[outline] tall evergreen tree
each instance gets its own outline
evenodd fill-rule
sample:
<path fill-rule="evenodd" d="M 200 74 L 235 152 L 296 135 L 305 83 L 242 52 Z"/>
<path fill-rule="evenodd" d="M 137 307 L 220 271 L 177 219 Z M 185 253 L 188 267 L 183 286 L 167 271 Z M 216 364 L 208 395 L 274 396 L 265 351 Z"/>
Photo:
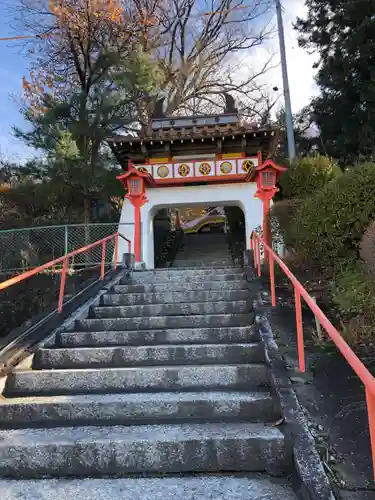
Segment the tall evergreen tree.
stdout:
<path fill-rule="evenodd" d="M 328 154 L 340 159 L 345 163 L 352 162 L 361 158 L 375 158 L 375 0 L 306 0 L 308 11 L 306 19 L 298 19 L 295 27 L 300 33 L 299 45 L 319 54 L 318 69 L 316 80 L 322 94 L 312 101 L 313 118 L 320 129 L 322 142 Z"/>

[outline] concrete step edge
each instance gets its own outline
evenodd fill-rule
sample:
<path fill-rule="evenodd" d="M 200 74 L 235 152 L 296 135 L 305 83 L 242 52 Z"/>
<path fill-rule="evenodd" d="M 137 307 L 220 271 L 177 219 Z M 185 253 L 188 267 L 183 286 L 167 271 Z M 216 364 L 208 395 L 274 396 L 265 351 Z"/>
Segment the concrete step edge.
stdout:
<path fill-rule="evenodd" d="M 110 290 L 121 290 L 121 293 L 159 293 L 165 291 L 175 292 L 190 291 L 207 291 L 214 290 L 215 287 L 225 290 L 231 291 L 244 290 L 248 290 L 248 282 L 244 280 L 239 281 L 229 281 L 224 284 L 219 281 L 208 283 L 209 284 L 196 282 L 178 283 L 173 282 L 171 283 L 135 283 L 123 285 L 116 285 Z M 149 291 L 137 292 L 133 292 L 134 289 L 138 289 L 141 287 L 145 287 L 149 289 Z"/>
<path fill-rule="evenodd" d="M 226 470 L 251 471 L 257 472 L 264 471 L 281 472 L 292 463 L 291 457 L 283 435 L 277 428 L 251 423 L 226 423 L 222 423 L 125 426 L 85 427 L 13 430 L 0 431 L 0 451 L 2 458 L 0 465 L 0 475 L 11 477 L 75 476 L 84 477 L 95 475 L 115 475 L 119 473 L 165 472 L 220 471 Z"/>
<path fill-rule="evenodd" d="M 145 401 L 152 401 L 156 403 L 177 401 L 182 402 L 210 401 L 214 402 L 219 401 L 226 402 L 231 400 L 242 401 L 267 400 L 273 397 L 269 391 L 253 390 L 248 392 L 236 391 L 221 391 L 177 392 L 149 393 L 145 392 L 139 393 L 122 393 L 73 395 L 67 400 L 65 396 L 44 396 L 24 397 L 4 398 L 1 403 L 6 407 L 21 405 L 48 404 L 46 405 L 67 404 L 81 402 L 88 403 L 97 402 L 105 404 L 110 402 L 141 403 Z"/>
<path fill-rule="evenodd" d="M 64 347 L 75 346 L 79 345 L 73 340 L 79 341 L 83 338 L 87 338 L 95 339 L 95 343 L 87 346 L 90 347 L 99 345 L 104 346 L 106 341 L 110 345 L 156 345 L 159 343 L 158 338 L 165 338 L 164 344 L 168 343 L 167 338 L 171 338 L 171 342 L 177 345 L 180 343 L 185 344 L 189 338 L 190 345 L 202 343 L 202 339 L 206 343 L 227 343 L 226 339 L 239 338 L 243 341 L 249 339 L 254 339 L 254 342 L 260 340 L 258 329 L 253 325 L 248 326 L 188 328 L 177 329 L 133 330 L 119 330 L 107 331 L 104 339 L 103 336 L 103 331 L 67 331 L 59 333 L 57 340 L 58 345 Z M 128 343 L 112 343 L 124 340 Z"/>
<path fill-rule="evenodd" d="M 240 307 L 244 307 L 249 304 L 249 301 L 243 299 L 237 300 L 227 300 L 211 301 L 193 301 L 185 303 L 177 302 L 167 302 L 155 304 L 135 304 L 113 305 L 109 304 L 103 305 L 93 306 L 93 310 L 105 308 L 119 308 L 123 309 L 125 308 L 148 307 L 152 308 L 165 307 L 173 307 L 177 308 L 184 307 L 188 308 L 191 306 L 200 306 L 203 308 L 209 307 L 212 303 L 213 306 L 218 303 L 223 306 L 225 305 L 230 307 L 234 305 Z"/>
<path fill-rule="evenodd" d="M 138 425 L 162 423 L 213 422 L 232 422 L 236 421 L 249 422 L 273 422 L 280 418 L 280 411 L 275 404 L 271 392 L 258 390 L 249 392 L 221 391 L 146 393 L 140 393 L 88 395 L 54 396 L 39 396 L 4 399 L 0 407 L 0 418 L 3 428 L 9 429 L 43 427 L 102 425 Z"/>
<path fill-rule="evenodd" d="M 235 363 L 239 365 L 257 362 L 265 362 L 264 349 L 262 343 L 244 344 L 197 344 L 191 345 L 183 344 L 179 345 L 173 344 L 168 344 L 148 346 L 121 346 L 99 347 L 85 347 L 51 348 L 39 349 L 33 357 L 33 369 L 69 368 L 74 369 L 87 368 L 126 367 L 163 366 L 167 365 L 180 366 L 189 366 L 205 364 L 209 365 L 218 363 L 225 364 L 231 364 Z"/>
<path fill-rule="evenodd" d="M 217 347 L 224 348 L 241 348 L 254 349 L 259 347 L 263 343 L 259 342 L 236 342 L 232 343 L 199 343 L 195 344 L 185 343 L 176 344 L 170 343 L 160 343 L 151 345 L 129 346 L 115 346 L 91 347 L 76 347 L 72 348 L 56 346 L 40 348 L 37 352 L 56 351 L 70 351 L 75 350 L 83 352 L 87 350 L 110 351 L 120 349 L 127 349 L 131 350 L 148 349 L 165 348 L 172 349 L 177 348 L 188 349 L 192 347 L 199 348 L 199 347 L 208 348 L 213 348 Z"/>
<path fill-rule="evenodd" d="M 135 478 L 87 479 L 67 479 L 63 480 L 49 479 L 35 481 L 25 480 L 0 480 L 0 489 L 5 495 L 5 500 L 21 500 L 40 499 L 69 500 L 77 499 L 82 500 L 167 500 L 195 500 L 199 499 L 214 500 L 272 500 L 276 499 L 289 500 L 297 500 L 289 484 L 281 480 L 257 475 L 242 477 L 227 475 L 223 477 L 202 474 L 190 477 Z"/>
<path fill-rule="evenodd" d="M 207 302 L 216 302 L 214 303 L 228 302 L 236 300 L 246 300 L 252 298 L 250 291 L 246 289 L 244 290 L 220 291 L 190 291 L 175 292 L 177 291 L 164 292 L 134 293 L 136 292 L 126 293 L 117 292 L 112 290 L 108 293 L 102 296 L 100 305 L 144 305 L 168 304 Z M 111 301 L 116 303 L 111 304 Z M 168 299 L 166 303 L 166 298 Z"/>
<path fill-rule="evenodd" d="M 267 387 L 269 383 L 269 367 L 264 363 L 249 363 L 247 364 L 226 364 L 196 365 L 184 366 L 172 365 L 120 368 L 99 368 L 32 370 L 16 371 L 8 375 L 3 393 L 5 397 L 49 395 L 96 394 L 147 392 L 172 392 L 179 391 L 184 392 L 208 390 L 248 390 L 255 387 Z"/>
<path fill-rule="evenodd" d="M 139 316 L 128 318 L 124 317 L 108 318 L 89 318 L 78 320 L 81 323 L 87 321 L 101 321 L 105 320 L 114 321 L 135 320 L 140 319 L 145 319 L 149 321 L 156 320 L 163 318 L 163 316 L 149 316 L 147 317 Z M 227 318 L 235 318 L 242 317 L 244 318 L 248 316 L 253 316 L 253 314 L 250 310 L 249 312 L 233 313 L 225 313 L 194 315 L 195 316 L 200 316 L 201 319 L 205 319 L 209 320 L 210 318 L 214 318 L 219 319 L 220 317 Z M 176 315 L 171 317 L 175 319 L 178 318 L 186 318 L 186 315 Z M 174 326 L 173 329 L 177 329 Z M 245 326 L 244 324 L 240 326 Z"/>

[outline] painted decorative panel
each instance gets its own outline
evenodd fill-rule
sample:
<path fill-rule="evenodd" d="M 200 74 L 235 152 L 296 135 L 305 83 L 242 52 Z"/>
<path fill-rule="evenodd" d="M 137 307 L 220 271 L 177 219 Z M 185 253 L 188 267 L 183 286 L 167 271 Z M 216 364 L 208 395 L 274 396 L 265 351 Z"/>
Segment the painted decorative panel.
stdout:
<path fill-rule="evenodd" d="M 140 165 L 136 167 L 140 172 L 144 173 L 148 173 L 152 175 L 153 175 L 152 168 L 152 166 L 150 165 Z"/>
<path fill-rule="evenodd" d="M 237 169 L 236 165 L 237 161 L 235 160 L 224 160 L 220 161 L 216 161 L 216 175 L 220 176 L 231 175 L 236 175 L 237 173 Z"/>
<path fill-rule="evenodd" d="M 195 168 L 195 175 L 198 177 L 205 177 L 215 175 L 215 162 L 211 161 L 204 161 L 200 162 L 195 162 L 194 166 Z"/>
<path fill-rule="evenodd" d="M 174 166 L 174 176 L 177 178 L 184 178 L 193 177 L 194 175 L 194 167 L 192 162 L 188 162 L 184 163 L 175 163 Z"/>
<path fill-rule="evenodd" d="M 154 179 L 163 179 L 172 178 L 173 174 L 172 165 L 167 163 L 165 164 L 157 164 L 153 165 Z"/>
<path fill-rule="evenodd" d="M 238 162 L 238 174 L 247 174 L 255 169 L 258 165 L 258 158 L 256 157 L 252 157 L 250 158 L 239 159 Z"/>
<path fill-rule="evenodd" d="M 150 173 L 156 181 L 169 180 L 177 179 L 221 177 L 230 176 L 243 175 L 247 174 L 256 168 L 258 164 L 258 156 L 246 158 L 225 158 L 215 161 L 209 160 L 205 160 L 193 162 L 165 163 L 138 165 L 138 170 Z"/>

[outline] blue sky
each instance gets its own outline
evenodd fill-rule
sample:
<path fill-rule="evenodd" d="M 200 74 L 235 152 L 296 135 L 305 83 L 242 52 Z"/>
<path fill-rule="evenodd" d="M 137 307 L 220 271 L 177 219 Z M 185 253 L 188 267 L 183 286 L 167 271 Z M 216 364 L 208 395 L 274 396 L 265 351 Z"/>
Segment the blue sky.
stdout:
<path fill-rule="evenodd" d="M 12 136 L 12 126 L 14 125 L 22 127 L 27 125 L 19 112 L 19 106 L 15 100 L 21 95 L 21 82 L 22 76 L 28 74 L 27 68 L 29 63 L 21 51 L 21 46 L 17 46 L 12 42 L 0 41 L 0 160 L 2 156 L 8 159 L 21 160 L 33 154 L 23 143 Z M 15 3 L 15 0 L 0 0 L 0 37 L 5 37 L 14 35 L 10 27 L 10 6 Z"/>
<path fill-rule="evenodd" d="M 22 52 L 22 45 L 16 45 L 12 42 L 0 41 L 0 157 L 15 161 L 24 160 L 36 153 L 27 148 L 23 143 L 12 136 L 12 126 L 26 127 L 27 126 L 20 113 L 16 100 L 21 94 L 21 80 L 23 75 L 28 75 L 28 60 Z M 298 15 L 303 16 L 305 12 L 304 0 L 284 0 L 285 11 L 284 18 L 289 77 L 290 82 L 292 106 L 294 113 L 302 108 L 317 91 L 313 78 L 315 72 L 312 67 L 315 58 L 309 55 L 303 50 L 298 48 L 297 35 L 293 30 L 292 25 Z M 17 4 L 17 0 L 0 0 L 0 38 L 14 35 L 10 26 L 11 20 L 10 6 Z M 257 49 L 249 56 L 249 62 L 262 64 L 262 60 L 271 52 L 275 54 L 275 63 L 279 62 L 277 37 L 268 46 Z M 280 67 L 279 66 L 265 75 L 267 81 L 282 88 Z"/>

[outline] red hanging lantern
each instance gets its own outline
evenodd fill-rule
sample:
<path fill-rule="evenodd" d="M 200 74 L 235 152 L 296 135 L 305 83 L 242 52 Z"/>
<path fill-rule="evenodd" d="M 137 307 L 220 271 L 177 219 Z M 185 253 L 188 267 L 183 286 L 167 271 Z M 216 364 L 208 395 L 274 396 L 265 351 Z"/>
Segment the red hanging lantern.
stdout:
<path fill-rule="evenodd" d="M 280 175 L 287 170 L 286 168 L 278 165 L 271 160 L 267 160 L 256 168 L 256 180 L 257 188 L 255 196 L 261 199 L 263 203 L 263 236 L 266 243 L 270 246 L 272 245 L 272 241 L 268 218 L 268 213 L 270 209 L 270 202 L 273 197 L 279 190 L 276 184 Z M 267 253 L 265 253 L 265 261 L 267 258 Z"/>
<path fill-rule="evenodd" d="M 117 177 L 117 178 L 123 185 L 127 193 L 125 196 L 132 204 L 134 208 L 134 250 L 136 263 L 141 261 L 141 217 L 140 208 L 148 201 L 145 194 L 146 188 L 146 183 L 152 184 L 152 178 L 149 173 L 142 172 L 134 167 L 129 160 L 129 167 L 127 172 Z"/>
<path fill-rule="evenodd" d="M 266 160 L 263 164 L 259 165 L 256 169 L 256 179 L 257 187 L 256 196 L 262 199 L 266 198 L 271 199 L 279 190 L 276 184 L 278 179 L 281 174 L 287 170 L 286 168 L 278 165 L 271 160 Z"/>

